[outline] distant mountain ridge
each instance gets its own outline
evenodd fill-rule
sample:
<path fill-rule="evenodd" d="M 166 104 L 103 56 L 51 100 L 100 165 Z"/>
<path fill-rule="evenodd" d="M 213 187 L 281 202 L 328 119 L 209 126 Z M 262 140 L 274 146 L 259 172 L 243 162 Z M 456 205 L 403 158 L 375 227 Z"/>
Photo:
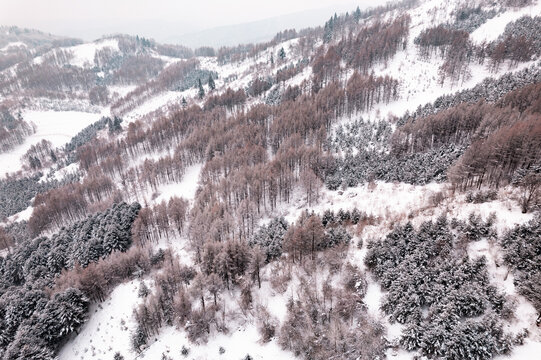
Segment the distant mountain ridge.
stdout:
<path fill-rule="evenodd" d="M 354 10 L 356 5 L 353 2 L 349 4 L 343 4 L 330 8 L 313 9 L 251 22 L 217 27 L 170 37 L 165 42 L 179 44 L 190 47 L 209 46 L 215 47 L 226 46 L 232 46 L 244 43 L 256 43 L 270 40 L 276 33 L 285 29 L 295 28 L 297 30 L 308 27 L 319 26 L 327 20 L 335 12 L 342 12 Z"/>

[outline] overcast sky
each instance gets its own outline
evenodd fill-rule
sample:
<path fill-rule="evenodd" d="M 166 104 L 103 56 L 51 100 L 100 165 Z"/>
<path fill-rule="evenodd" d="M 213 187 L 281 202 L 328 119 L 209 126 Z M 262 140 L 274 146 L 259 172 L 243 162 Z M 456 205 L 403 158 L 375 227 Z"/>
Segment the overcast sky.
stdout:
<path fill-rule="evenodd" d="M 138 34 L 155 38 L 159 41 L 163 41 L 168 33 L 174 32 L 179 34 L 190 33 L 219 26 L 250 22 L 313 9 L 328 9 L 331 14 L 334 8 L 341 13 L 344 9 L 354 8 L 358 4 L 362 8 L 387 2 L 383 0 L 272 0 L 259 1 L 251 0 L 84 0 L 0 0 L 0 24 L 32 28 L 56 34 L 82 38 L 86 40 L 92 40 L 105 34 L 120 33 Z"/>

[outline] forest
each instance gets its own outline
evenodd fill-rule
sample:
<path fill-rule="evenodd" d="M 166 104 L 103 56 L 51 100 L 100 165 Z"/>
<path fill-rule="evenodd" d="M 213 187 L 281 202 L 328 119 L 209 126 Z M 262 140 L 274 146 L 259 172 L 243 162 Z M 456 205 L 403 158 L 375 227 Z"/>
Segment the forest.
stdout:
<path fill-rule="evenodd" d="M 77 54 L 45 43 L 39 63 L 21 48 L 13 76 L 0 72 L 0 93 L 30 98 L 74 99 L 110 112 L 77 132 L 60 148 L 46 139 L 32 143 L 21 157 L 22 169 L 0 180 L 0 359 L 54 359 L 65 345 L 71 343 L 92 316 L 93 306 L 104 304 L 119 284 L 137 284 L 128 349 L 115 349 L 115 359 L 146 354 L 166 328 L 185 333 L 191 347 L 203 346 L 219 333 L 228 336 L 247 324 L 255 325 L 262 345 L 271 343 L 301 359 L 381 359 L 401 350 L 430 359 L 488 359 L 505 354 L 535 338 L 527 329 L 508 329 L 517 318 L 516 297 L 521 296 L 541 315 L 540 289 L 541 113 L 540 16 L 525 16 L 509 22 L 500 36 L 489 42 L 474 41 L 472 33 L 497 15 L 529 5 L 529 1 L 503 0 L 492 6 L 455 8 L 444 23 L 429 22 L 413 35 L 419 1 L 407 0 L 380 7 L 333 16 L 321 27 L 283 31 L 267 42 L 230 47 L 189 49 L 179 45 L 163 45 L 141 36 L 117 35 L 103 39 L 118 41 L 119 51 L 106 47 L 96 51 L 93 62 L 80 67 L 69 64 Z M 396 58 L 410 56 L 436 67 L 432 81 L 444 89 L 414 109 L 395 114 L 387 109 L 409 100 L 403 90 L 411 87 L 397 71 L 386 71 Z M 0 111 L 0 152 L 9 152 L 37 130 L 8 103 Z M 512 297 L 494 279 L 494 267 L 507 268 L 517 292 Z M 261 299 L 271 293 L 285 302 L 281 319 Z M 482 66 L 492 76 L 466 88 L 473 66 Z M 420 198 L 420 205 L 399 213 L 402 197 Z M 165 94 L 175 100 L 138 115 Z M 500 255 L 473 256 L 479 243 Z M 381 288 L 381 301 L 374 312 L 369 293 Z M 367 198 L 379 192 L 382 210 Z M 489 214 L 491 210 L 513 215 L 512 220 Z M 0 55 L 0 69 L 14 61 Z M 456 218 L 461 208 L 479 210 Z M 401 328 L 400 336 L 392 341 L 391 328 Z M 190 349 L 178 346 L 176 353 L 188 356 Z M 111 91 L 115 86 L 127 90 L 121 94 Z M 224 76 L 223 68 L 239 70 Z"/>

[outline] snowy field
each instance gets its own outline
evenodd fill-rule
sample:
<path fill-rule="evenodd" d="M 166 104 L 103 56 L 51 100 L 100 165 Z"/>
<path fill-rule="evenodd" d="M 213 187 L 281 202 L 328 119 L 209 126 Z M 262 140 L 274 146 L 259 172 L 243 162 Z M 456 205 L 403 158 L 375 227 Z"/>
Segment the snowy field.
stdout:
<path fill-rule="evenodd" d="M 25 121 L 32 123 L 36 126 L 36 133 L 28 137 L 23 144 L 17 146 L 10 151 L 0 154 L 0 178 L 5 177 L 6 173 L 16 172 L 21 169 L 22 165 L 21 158 L 28 150 L 32 146 L 44 140 L 50 141 L 54 147 L 60 147 L 65 145 L 75 135 L 84 128 L 89 125 L 100 119 L 102 115 L 93 113 L 89 113 L 70 111 L 61 112 L 53 111 L 29 111 L 22 114 Z"/>
<path fill-rule="evenodd" d="M 63 347 L 59 354 L 59 360 L 96 359 L 113 359 L 115 352 L 120 351 L 126 355 L 130 347 L 130 336 L 135 327 L 135 322 L 132 316 L 132 312 L 136 305 L 140 303 L 141 299 L 137 295 L 139 282 L 134 280 L 117 286 L 107 299 L 102 303 L 92 305 L 89 312 L 90 318 L 79 331 L 79 335 Z M 125 359 L 132 359 L 136 356 L 132 356 Z"/>
<path fill-rule="evenodd" d="M 479 44 L 483 42 L 489 42 L 498 39 L 499 35 L 504 32 L 506 25 L 518 19 L 523 16 L 539 16 L 541 13 L 541 1 L 538 0 L 534 0 L 531 5 L 517 9 L 511 9 L 503 13 L 499 14 L 482 25 L 470 35 L 470 39 L 475 43 Z"/>

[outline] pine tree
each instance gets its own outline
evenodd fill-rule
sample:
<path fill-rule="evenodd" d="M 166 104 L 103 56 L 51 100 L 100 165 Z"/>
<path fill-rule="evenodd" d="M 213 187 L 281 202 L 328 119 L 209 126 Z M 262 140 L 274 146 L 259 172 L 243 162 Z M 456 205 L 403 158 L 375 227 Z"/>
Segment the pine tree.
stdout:
<path fill-rule="evenodd" d="M 52 162 L 55 163 L 57 162 L 57 157 L 53 149 L 52 151 L 51 149 L 50 153 L 50 157 Z"/>
<path fill-rule="evenodd" d="M 358 6 L 355 11 L 353 16 L 354 16 L 355 21 L 358 22 L 360 20 L 361 16 L 361 12 L 359 6 Z"/>
<path fill-rule="evenodd" d="M 214 78 L 213 80 L 212 74 L 209 74 L 208 85 L 211 91 L 216 89 L 214 88 L 216 87 L 215 85 Z"/>
<path fill-rule="evenodd" d="M 324 28 L 324 32 L 323 39 L 325 43 L 327 43 L 331 41 L 332 39 L 334 28 L 334 21 L 332 17 L 325 23 Z"/>
<path fill-rule="evenodd" d="M 279 52 L 279 54 L 278 54 L 281 60 L 284 60 L 286 56 L 286 53 L 283 47 L 282 47 Z"/>
<path fill-rule="evenodd" d="M 181 104 L 183 108 L 186 108 L 187 106 L 187 102 L 184 96 L 181 101 Z"/>
<path fill-rule="evenodd" d="M 198 79 L 198 89 L 199 87 L 198 95 L 200 99 L 204 99 L 203 98 L 205 95 L 205 91 L 202 85 L 201 80 L 202 79 Z"/>

